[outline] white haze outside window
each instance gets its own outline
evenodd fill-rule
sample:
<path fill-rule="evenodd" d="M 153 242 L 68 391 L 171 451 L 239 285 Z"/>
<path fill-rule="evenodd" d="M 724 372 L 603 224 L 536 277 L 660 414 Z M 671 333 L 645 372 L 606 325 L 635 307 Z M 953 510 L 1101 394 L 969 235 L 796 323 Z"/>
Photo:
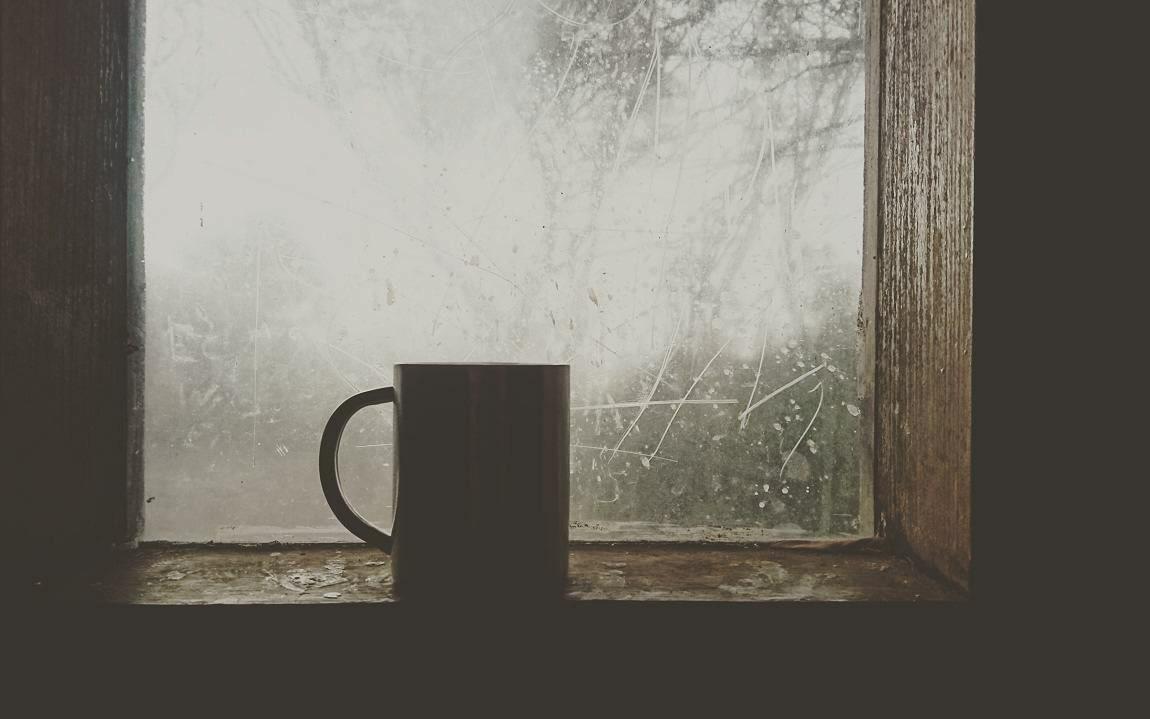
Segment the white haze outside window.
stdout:
<path fill-rule="evenodd" d="M 146 407 L 146 539 L 241 541 L 350 539 L 324 503 L 315 471 L 319 432 L 334 406 L 354 392 L 389 384 L 396 362 L 451 361 L 569 362 L 572 367 L 572 520 L 576 527 L 743 527 L 785 536 L 844 535 L 858 532 L 860 411 L 857 405 L 858 302 L 861 283 L 863 55 L 861 2 L 497 0 L 467 3 L 442 0 L 150 0 L 147 4 L 145 119 Z M 354 505 L 384 528 L 391 518 L 391 408 L 360 412 L 344 435 L 341 466 Z"/>

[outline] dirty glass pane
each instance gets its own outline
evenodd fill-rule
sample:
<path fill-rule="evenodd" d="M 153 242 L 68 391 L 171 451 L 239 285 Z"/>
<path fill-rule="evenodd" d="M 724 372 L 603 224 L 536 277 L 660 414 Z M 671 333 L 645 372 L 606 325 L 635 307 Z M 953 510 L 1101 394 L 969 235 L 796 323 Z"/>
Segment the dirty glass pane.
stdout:
<path fill-rule="evenodd" d="M 353 392 L 390 383 L 392 363 L 408 361 L 570 362 L 572 366 L 572 519 L 580 531 L 606 527 L 747 528 L 785 536 L 850 534 L 858 531 L 860 414 L 856 373 L 858 300 L 861 286 L 863 57 L 861 0 L 148 0 L 145 114 L 146 374 L 146 538 L 192 540 L 347 539 L 322 500 L 315 469 L 319 433 L 331 409 Z M 344 437 L 343 466 L 355 502 L 380 525 L 391 524 L 391 408 L 360 414 Z"/>

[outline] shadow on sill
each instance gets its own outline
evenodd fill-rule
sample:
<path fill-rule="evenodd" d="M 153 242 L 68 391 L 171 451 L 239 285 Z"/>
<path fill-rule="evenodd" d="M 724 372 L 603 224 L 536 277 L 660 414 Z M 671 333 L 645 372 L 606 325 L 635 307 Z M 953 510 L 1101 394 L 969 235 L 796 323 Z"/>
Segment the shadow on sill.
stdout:
<path fill-rule="evenodd" d="M 907 558 L 892 555 L 873 539 L 837 541 L 788 540 L 752 545 L 649 543 L 573 544 L 570 557 L 568 602 L 915 602 L 964 601 L 963 593 L 918 570 Z M 153 544 L 119 552 L 109 571 L 96 582 L 64 592 L 32 591 L 42 599 L 85 603 L 167 605 L 267 604 L 395 604 L 388 556 L 366 545 L 177 545 Z"/>

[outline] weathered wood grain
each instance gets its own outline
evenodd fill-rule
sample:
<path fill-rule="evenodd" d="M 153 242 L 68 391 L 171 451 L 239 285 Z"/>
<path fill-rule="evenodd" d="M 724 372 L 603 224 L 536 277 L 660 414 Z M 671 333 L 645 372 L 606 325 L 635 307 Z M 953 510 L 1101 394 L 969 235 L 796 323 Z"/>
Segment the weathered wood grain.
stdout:
<path fill-rule="evenodd" d="M 129 72 L 130 4 L 125 0 L 42 0 L 0 3 L 0 333 L 0 407 L 3 443 L 3 525 L 5 534 L 27 547 L 25 571 L 48 573 L 98 567 L 96 557 L 129 536 L 128 486 L 124 480 L 127 460 L 127 279 Z"/>
<path fill-rule="evenodd" d="M 568 600 L 747 602 L 802 601 L 962 601 L 962 594 L 917 571 L 908 560 L 880 552 L 836 553 L 765 548 L 612 545 L 576 546 L 571 550 Z M 387 603 L 393 601 L 389 559 L 383 552 L 363 545 L 158 546 L 123 552 L 113 571 L 85 592 L 73 592 L 60 598 L 115 603 L 148 604 L 258 604 Z"/>
<path fill-rule="evenodd" d="M 877 96 L 879 145 L 877 226 L 876 431 L 876 501 L 881 513 L 879 531 L 958 585 L 969 587 L 971 560 L 971 391 L 975 5 L 973 0 L 879 0 L 881 76 Z"/>

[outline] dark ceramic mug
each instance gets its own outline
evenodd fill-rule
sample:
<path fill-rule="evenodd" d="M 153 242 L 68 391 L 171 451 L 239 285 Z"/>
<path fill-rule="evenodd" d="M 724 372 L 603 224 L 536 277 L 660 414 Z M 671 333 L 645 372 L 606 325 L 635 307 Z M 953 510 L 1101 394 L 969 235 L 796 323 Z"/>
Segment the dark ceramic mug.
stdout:
<path fill-rule="evenodd" d="M 344 401 L 329 418 L 320 441 L 319 471 L 325 498 L 339 521 L 358 537 L 390 554 L 395 588 L 400 597 L 446 598 L 476 596 L 559 597 L 567 579 L 569 495 L 569 365 L 465 364 L 395 364 L 394 386 L 362 392 Z M 348 504 L 340 488 L 337 459 L 340 438 L 349 419 L 363 407 L 394 402 L 393 523 L 391 535 L 367 522 Z"/>

